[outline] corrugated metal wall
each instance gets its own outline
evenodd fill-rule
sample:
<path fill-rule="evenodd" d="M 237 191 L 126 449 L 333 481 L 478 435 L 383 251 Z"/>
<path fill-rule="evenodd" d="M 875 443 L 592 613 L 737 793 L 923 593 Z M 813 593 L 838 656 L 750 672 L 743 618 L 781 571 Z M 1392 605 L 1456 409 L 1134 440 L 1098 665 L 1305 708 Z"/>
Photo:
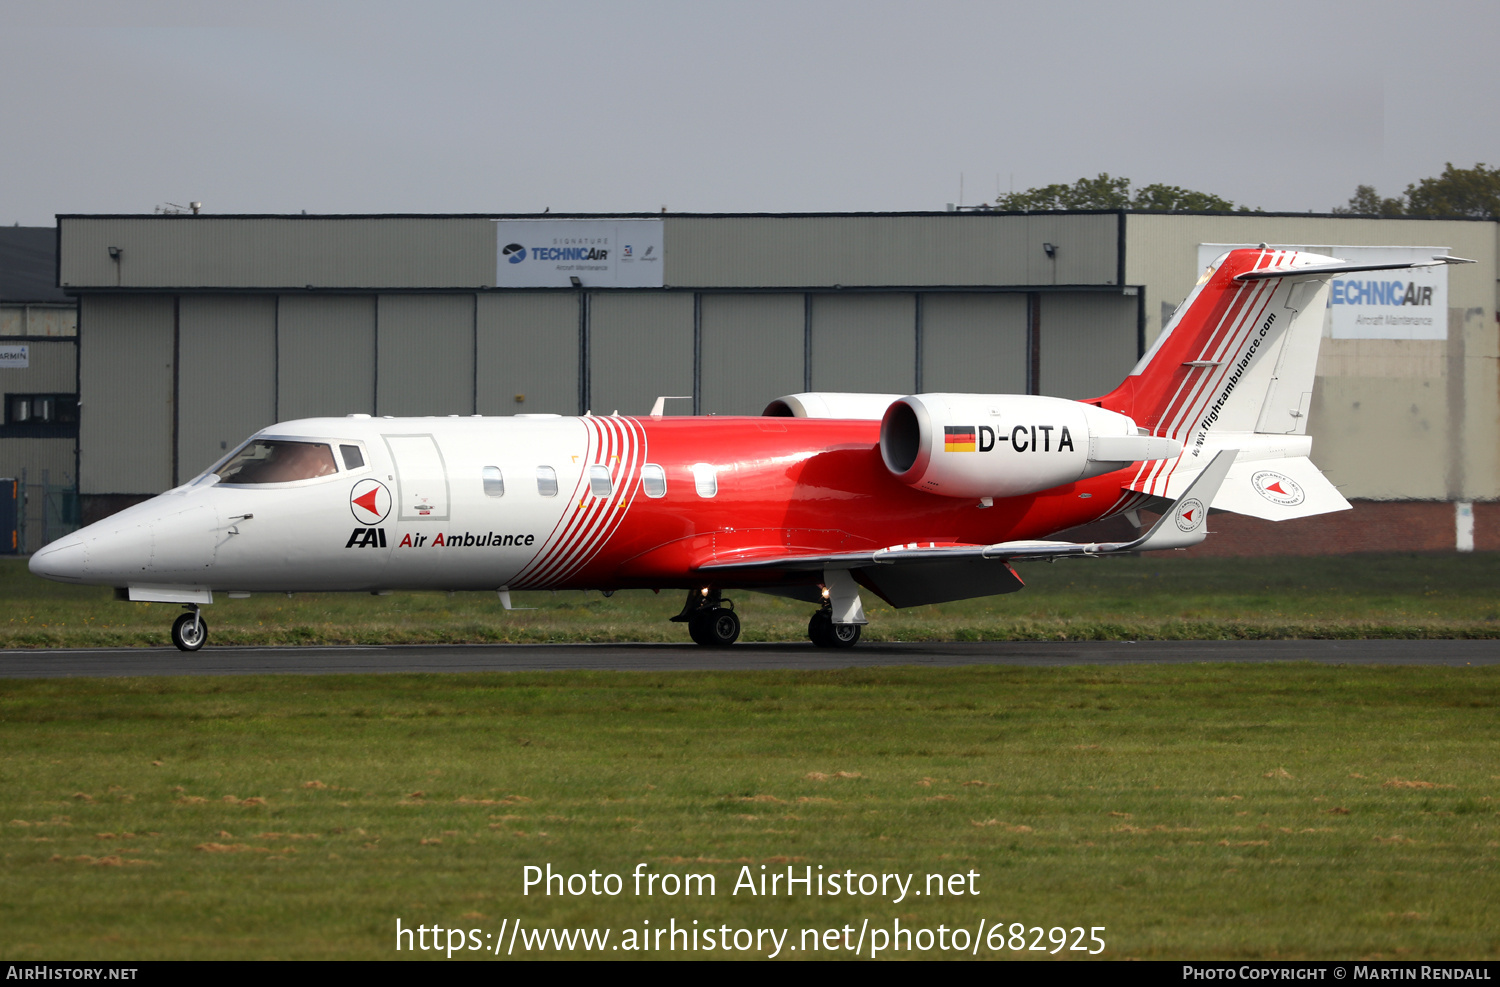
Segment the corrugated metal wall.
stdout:
<path fill-rule="evenodd" d="M 158 216 L 154 217 L 59 217 L 61 248 L 60 279 L 62 287 L 267 288 L 475 288 L 494 285 L 497 241 L 493 222 L 484 218 L 404 217 L 266 217 Z M 111 258 L 110 247 L 120 250 L 118 263 Z"/>
<path fill-rule="evenodd" d="M 376 298 L 370 295 L 281 295 L 277 304 L 277 420 L 281 420 L 375 412 L 375 338 Z"/>
<path fill-rule="evenodd" d="M 915 296 L 905 293 L 813 295 L 812 308 L 812 390 L 908 393 L 915 388 Z"/>
<path fill-rule="evenodd" d="M 179 396 L 177 482 L 184 482 L 204 470 L 243 439 L 276 420 L 276 296 L 260 295 L 190 295 L 180 298 L 178 317 Z"/>
<path fill-rule="evenodd" d="M 471 295 L 422 294 L 416 295 L 380 295 L 377 304 L 377 368 L 376 413 L 383 415 L 469 415 L 475 413 L 475 297 Z"/>
<path fill-rule="evenodd" d="M 1027 303 L 1025 294 L 955 294 L 930 293 L 923 296 L 923 390 L 932 392 L 1025 393 L 1029 358 L 1027 327 Z"/>
<path fill-rule="evenodd" d="M 1117 214 L 1043 216 L 956 213 L 933 215 L 888 215 L 667 217 L 665 231 L 665 277 L 668 285 L 713 287 L 954 286 L 1057 284 L 1113 285 L 1118 275 L 1118 218 Z M 1042 245 L 1048 241 L 1056 247 L 1056 261 L 1048 261 Z"/>
<path fill-rule="evenodd" d="M 1094 397 L 1110 391 L 1121 382 L 1138 360 L 1136 335 L 1137 317 L 1137 298 L 1101 293 L 1049 293 L 1041 296 L 1039 394 L 1078 399 Z"/>
<path fill-rule="evenodd" d="M 41 483 L 41 471 L 46 470 L 49 484 L 63 484 L 72 478 L 75 470 L 75 440 L 71 438 L 6 438 L 0 445 L 0 477 L 19 478 L 25 469 L 29 483 Z"/>
<path fill-rule="evenodd" d="M 76 369 L 77 347 L 72 338 L 59 338 L 56 342 L 32 340 L 26 342 L 29 354 L 29 368 L 0 367 L 0 393 L 73 393 L 76 386 Z M 0 421 L 3 421 L 3 409 L 0 409 Z"/>
<path fill-rule="evenodd" d="M 703 414 L 758 415 L 773 398 L 804 390 L 805 297 L 802 293 L 728 294 L 705 293 L 701 303 L 701 409 Z"/>
<path fill-rule="evenodd" d="M 80 302 L 81 333 L 79 359 L 80 395 L 79 480 L 81 493 L 155 494 L 171 486 L 174 426 L 173 402 L 173 356 L 174 298 L 167 296 L 86 296 Z"/>
<path fill-rule="evenodd" d="M 576 293 L 485 293 L 477 298 L 477 413 L 488 415 L 531 413 L 576 414 L 578 410 L 579 299 Z"/>
<path fill-rule="evenodd" d="M 684 293 L 596 293 L 591 296 L 590 322 L 591 410 L 596 414 L 608 414 L 618 410 L 621 414 L 643 415 L 649 412 L 657 395 L 692 395 L 694 366 L 693 317 L 693 295 Z"/>

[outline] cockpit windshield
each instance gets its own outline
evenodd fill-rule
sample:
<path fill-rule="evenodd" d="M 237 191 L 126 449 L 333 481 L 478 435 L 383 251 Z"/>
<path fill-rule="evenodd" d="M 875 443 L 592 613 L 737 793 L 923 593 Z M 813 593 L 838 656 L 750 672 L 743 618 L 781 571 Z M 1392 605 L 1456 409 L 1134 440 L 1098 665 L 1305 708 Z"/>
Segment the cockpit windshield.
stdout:
<path fill-rule="evenodd" d="M 214 471 L 219 477 L 221 483 L 242 484 L 276 483 L 308 479 L 335 474 L 338 470 L 330 446 L 318 443 L 262 439 L 250 442 Z"/>

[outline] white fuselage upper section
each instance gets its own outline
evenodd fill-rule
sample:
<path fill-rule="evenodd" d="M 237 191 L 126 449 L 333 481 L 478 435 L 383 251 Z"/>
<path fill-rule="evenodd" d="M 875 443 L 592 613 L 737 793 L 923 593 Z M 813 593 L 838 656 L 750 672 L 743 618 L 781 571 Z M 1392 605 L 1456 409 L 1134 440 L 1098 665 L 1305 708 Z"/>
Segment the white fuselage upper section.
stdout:
<path fill-rule="evenodd" d="M 338 455 L 334 474 L 286 482 L 224 483 L 213 471 L 56 541 L 32 557 L 32 571 L 57 580 L 138 588 L 147 599 L 152 586 L 226 591 L 367 590 L 394 588 L 490 589 L 528 583 L 529 571 L 550 555 L 579 561 L 592 546 L 588 532 L 574 532 L 563 545 L 562 523 L 580 496 L 616 498 L 624 491 L 589 481 L 589 464 L 598 458 L 602 441 L 629 446 L 627 419 L 522 418 L 347 418 L 289 421 L 267 428 L 252 439 L 315 443 L 357 451 Z"/>

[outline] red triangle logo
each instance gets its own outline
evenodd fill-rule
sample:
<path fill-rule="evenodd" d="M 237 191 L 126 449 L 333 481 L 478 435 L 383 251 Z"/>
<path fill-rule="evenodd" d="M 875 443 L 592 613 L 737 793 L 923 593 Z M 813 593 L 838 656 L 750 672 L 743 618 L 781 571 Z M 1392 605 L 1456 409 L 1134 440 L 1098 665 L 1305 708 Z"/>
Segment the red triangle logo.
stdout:
<path fill-rule="evenodd" d="M 1194 510 L 1190 509 L 1190 510 L 1184 512 L 1182 516 L 1186 520 L 1191 523 L 1193 519 Z"/>
<path fill-rule="evenodd" d="M 380 513 L 376 506 L 376 499 L 380 488 L 373 488 L 365 494 L 358 497 L 353 500 L 354 505 L 359 507 L 373 515 Z"/>
<path fill-rule="evenodd" d="M 1282 487 L 1279 481 L 1273 483 L 1266 488 L 1268 492 L 1273 492 L 1285 495 L 1287 492 Z"/>

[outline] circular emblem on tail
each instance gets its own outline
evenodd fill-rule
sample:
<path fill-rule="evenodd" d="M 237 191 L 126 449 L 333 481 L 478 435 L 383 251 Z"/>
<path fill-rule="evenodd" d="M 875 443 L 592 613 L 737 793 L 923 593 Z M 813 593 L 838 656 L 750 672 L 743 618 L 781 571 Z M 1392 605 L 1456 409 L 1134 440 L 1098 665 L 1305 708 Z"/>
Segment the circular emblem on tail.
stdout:
<path fill-rule="evenodd" d="M 378 480 L 366 478 L 356 483 L 352 489 L 350 497 L 351 510 L 356 520 L 366 526 L 380 523 L 388 514 L 391 504 L 391 496 L 386 486 Z"/>
<path fill-rule="evenodd" d="M 1302 487 L 1289 477 L 1275 471 L 1259 471 L 1253 475 L 1251 481 L 1253 487 L 1262 497 L 1275 504 L 1288 507 L 1300 504 L 1305 500 L 1305 493 Z"/>
<path fill-rule="evenodd" d="M 1180 530 L 1187 532 L 1195 531 L 1203 522 L 1203 518 L 1206 514 L 1206 509 L 1200 500 L 1191 498 L 1181 504 L 1176 511 L 1175 521 Z"/>

